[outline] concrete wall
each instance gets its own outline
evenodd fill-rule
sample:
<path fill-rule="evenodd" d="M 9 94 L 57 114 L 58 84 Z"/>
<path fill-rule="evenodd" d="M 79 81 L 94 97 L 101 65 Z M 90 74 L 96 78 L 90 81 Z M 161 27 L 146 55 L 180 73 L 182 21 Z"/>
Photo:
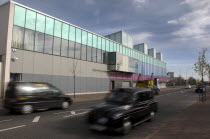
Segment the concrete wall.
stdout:
<path fill-rule="evenodd" d="M 46 82 L 52 84 L 60 89 L 65 93 L 73 93 L 74 91 L 74 77 L 72 76 L 68 76 L 50 75 L 32 74 L 22 74 L 22 81 L 29 82 Z M 104 92 L 109 91 L 109 80 L 108 78 L 104 78 L 86 77 L 76 77 L 75 84 L 75 91 L 76 93 L 80 93 L 99 92 Z"/>
<path fill-rule="evenodd" d="M 14 8 L 14 4 L 13 4 L 9 2 L 9 3 L 4 4 L 0 6 L 0 54 L 2 57 L 2 62 L 3 66 L 2 71 L 2 85 L 1 92 L 2 92 L 4 92 L 7 84 L 9 80 L 10 76 L 9 70 L 10 68 L 11 54 L 10 56 L 11 48 L 12 32 L 13 22 Z M 5 96 L 3 95 L 5 94 L 1 93 L 0 96 L 2 98 Z"/>
<path fill-rule="evenodd" d="M 94 92 L 109 91 L 109 79 L 107 71 L 107 65 L 91 62 L 62 57 L 39 53 L 17 49 L 16 52 L 11 52 L 12 57 L 16 57 L 19 59 L 11 62 L 11 66 L 10 71 L 12 73 L 22 73 L 22 81 L 38 81 L 47 82 L 51 83 L 67 93 L 72 93 L 74 85 L 73 73 L 73 69 L 76 69 L 76 92 L 80 93 L 85 92 Z M 73 68 L 73 64 L 77 64 L 77 68 Z"/>
<path fill-rule="evenodd" d="M 116 53 L 116 65 L 109 65 L 109 70 L 120 71 L 128 72 L 129 57 L 120 53 Z"/>

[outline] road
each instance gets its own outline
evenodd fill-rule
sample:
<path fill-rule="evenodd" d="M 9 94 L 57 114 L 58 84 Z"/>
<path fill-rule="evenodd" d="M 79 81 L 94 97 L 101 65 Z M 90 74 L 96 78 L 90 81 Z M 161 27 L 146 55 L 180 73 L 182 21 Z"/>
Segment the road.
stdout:
<path fill-rule="evenodd" d="M 89 107 L 102 103 L 103 103 L 103 100 L 96 100 L 80 102 L 75 102 L 69 109 L 64 111 L 56 109 L 55 110 L 41 111 L 33 113 L 29 115 L 13 115 L 9 114 L 7 110 L 0 108 L 0 139 L 21 139 L 25 138 L 30 139 L 67 139 L 75 139 L 79 138 L 94 139 L 120 138 L 124 139 L 131 138 L 142 138 L 144 139 L 155 138 L 155 135 L 160 129 L 167 128 L 166 125 L 172 117 L 173 118 L 177 114 L 183 111 L 198 100 L 198 95 L 194 93 L 194 89 L 176 89 L 165 91 L 160 93 L 160 95 L 156 96 L 156 100 L 159 104 L 159 112 L 155 116 L 152 122 L 147 122 L 140 125 L 134 128 L 129 134 L 125 136 L 121 136 L 112 134 L 98 133 L 90 131 L 86 122 L 86 115 L 88 111 Z"/>

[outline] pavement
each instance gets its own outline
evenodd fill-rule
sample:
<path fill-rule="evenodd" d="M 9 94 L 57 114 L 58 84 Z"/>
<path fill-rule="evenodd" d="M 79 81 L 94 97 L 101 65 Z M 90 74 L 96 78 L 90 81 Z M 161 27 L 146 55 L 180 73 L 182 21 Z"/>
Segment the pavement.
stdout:
<path fill-rule="evenodd" d="M 182 112 L 173 117 L 170 121 L 155 134 L 152 138 L 159 139 L 189 139 L 187 138 L 194 139 L 209 139 L 210 137 L 210 88 L 207 94 L 207 98 L 205 102 L 197 101 L 192 105 L 186 109 Z"/>

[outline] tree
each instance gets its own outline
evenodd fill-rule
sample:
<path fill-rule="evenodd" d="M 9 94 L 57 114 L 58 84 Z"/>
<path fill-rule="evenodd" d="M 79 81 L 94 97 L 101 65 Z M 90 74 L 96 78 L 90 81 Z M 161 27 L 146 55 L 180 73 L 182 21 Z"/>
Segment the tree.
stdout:
<path fill-rule="evenodd" d="M 205 56 L 207 49 L 205 48 L 203 48 L 201 52 L 199 52 L 198 60 L 194 65 L 194 69 L 196 73 L 199 73 L 197 74 L 201 77 L 201 81 L 203 85 L 204 83 L 204 76 L 208 75 L 207 74 L 207 67 L 206 69 L 207 65 L 206 56 Z"/>
<path fill-rule="evenodd" d="M 176 79 L 176 84 L 184 84 L 185 82 L 184 78 L 180 76 Z"/>
<path fill-rule="evenodd" d="M 196 79 L 193 77 L 189 77 L 188 82 L 188 83 L 192 85 L 196 84 Z"/>
<path fill-rule="evenodd" d="M 74 97 L 75 99 L 76 87 L 76 77 L 78 73 L 78 67 L 77 69 L 78 65 L 78 60 L 74 59 L 73 58 L 73 63 L 72 72 L 74 80 Z"/>
<path fill-rule="evenodd" d="M 210 82 L 210 63 L 208 63 L 206 67 L 207 72 L 207 76 L 209 80 L 209 84 Z"/>

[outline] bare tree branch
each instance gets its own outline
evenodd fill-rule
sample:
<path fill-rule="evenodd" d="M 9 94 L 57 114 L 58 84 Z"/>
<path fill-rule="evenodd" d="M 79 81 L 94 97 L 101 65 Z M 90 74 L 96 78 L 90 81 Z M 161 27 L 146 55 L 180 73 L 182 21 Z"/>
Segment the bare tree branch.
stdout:
<path fill-rule="evenodd" d="M 204 82 L 204 78 L 207 74 L 207 64 L 208 66 L 205 54 L 207 50 L 206 48 L 203 48 L 201 52 L 199 52 L 198 60 L 194 65 L 194 69 L 197 74 L 198 72 L 198 74 L 201 78 L 202 85 Z"/>

